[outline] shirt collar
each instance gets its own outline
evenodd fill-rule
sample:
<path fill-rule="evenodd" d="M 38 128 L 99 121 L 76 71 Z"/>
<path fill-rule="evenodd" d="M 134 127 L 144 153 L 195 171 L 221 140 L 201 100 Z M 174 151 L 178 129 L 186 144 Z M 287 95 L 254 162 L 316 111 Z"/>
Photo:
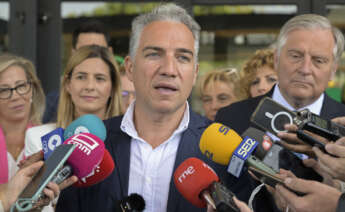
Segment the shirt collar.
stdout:
<path fill-rule="evenodd" d="M 137 131 L 135 127 L 133 118 L 134 116 L 134 111 L 135 101 L 133 101 L 129 106 L 126 112 L 125 113 L 120 126 L 121 130 L 133 138 L 138 139 L 139 139 L 139 137 Z M 186 101 L 186 106 L 183 117 L 179 125 L 172 135 L 174 135 L 178 133 L 181 133 L 187 129 L 190 121 L 190 117 L 189 106 L 188 101 Z"/>
<path fill-rule="evenodd" d="M 274 88 L 273 94 L 272 96 L 273 100 L 280 103 L 282 105 L 288 109 L 292 111 L 297 110 L 289 104 L 282 95 L 279 88 L 279 84 L 277 84 Z M 324 98 L 324 93 L 322 93 L 318 99 L 311 104 L 304 107 L 298 109 L 299 111 L 304 109 L 308 109 L 313 113 L 319 115 L 320 115 L 323 102 Z"/>

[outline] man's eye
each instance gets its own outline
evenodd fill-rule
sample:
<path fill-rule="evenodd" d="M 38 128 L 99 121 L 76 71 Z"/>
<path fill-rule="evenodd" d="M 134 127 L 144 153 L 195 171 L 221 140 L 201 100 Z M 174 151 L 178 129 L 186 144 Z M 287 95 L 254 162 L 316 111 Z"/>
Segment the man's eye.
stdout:
<path fill-rule="evenodd" d="M 178 60 L 182 62 L 190 62 L 191 60 L 191 58 L 187 56 L 181 55 L 179 57 L 178 55 Z"/>
<path fill-rule="evenodd" d="M 147 57 L 156 57 L 160 55 L 156 52 L 150 52 L 152 53 L 148 53 L 144 56 Z"/>

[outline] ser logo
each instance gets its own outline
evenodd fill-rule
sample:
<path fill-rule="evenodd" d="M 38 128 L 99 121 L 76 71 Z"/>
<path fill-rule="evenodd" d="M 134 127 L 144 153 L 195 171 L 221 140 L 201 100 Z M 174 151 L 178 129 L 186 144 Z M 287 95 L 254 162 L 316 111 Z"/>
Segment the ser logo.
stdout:
<path fill-rule="evenodd" d="M 241 158 L 246 158 L 255 148 L 258 143 L 253 139 L 251 138 L 246 137 L 244 142 L 236 152 L 238 156 L 243 157 Z"/>

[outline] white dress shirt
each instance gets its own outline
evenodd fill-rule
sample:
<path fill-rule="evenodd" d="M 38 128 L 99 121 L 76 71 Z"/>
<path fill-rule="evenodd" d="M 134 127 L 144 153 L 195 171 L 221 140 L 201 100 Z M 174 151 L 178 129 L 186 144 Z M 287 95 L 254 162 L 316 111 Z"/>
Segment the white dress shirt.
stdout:
<path fill-rule="evenodd" d="M 182 119 L 178 127 L 169 138 L 157 147 L 153 149 L 152 146 L 143 139 L 139 137 L 133 121 L 134 106 L 135 102 L 133 102 L 129 107 L 124 116 L 121 125 L 121 130 L 132 137 L 131 142 L 130 162 L 128 195 L 135 193 L 139 194 L 144 198 L 146 206 L 145 207 L 145 211 L 156 212 L 166 211 L 167 207 L 170 182 L 172 178 L 174 165 L 177 151 L 182 134 L 188 127 L 189 121 L 189 107 L 188 102 Z"/>
<path fill-rule="evenodd" d="M 324 97 L 324 93 L 322 93 L 318 99 L 311 104 L 306 106 L 302 108 L 299 108 L 298 111 L 300 111 L 304 109 L 308 109 L 313 113 L 319 115 L 320 115 L 321 110 L 322 108 Z M 282 95 L 279 88 L 279 84 L 278 83 L 276 87 L 275 85 L 274 91 L 272 97 L 272 99 L 279 103 L 288 109 L 292 111 L 297 110 L 289 104 Z"/>

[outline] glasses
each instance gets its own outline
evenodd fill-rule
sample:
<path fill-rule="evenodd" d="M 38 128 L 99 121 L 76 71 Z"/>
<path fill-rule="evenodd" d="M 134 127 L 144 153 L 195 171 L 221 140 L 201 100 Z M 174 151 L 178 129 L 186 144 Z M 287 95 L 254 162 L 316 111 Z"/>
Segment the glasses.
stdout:
<path fill-rule="evenodd" d="M 26 82 L 21 84 L 20 84 L 13 88 L 0 88 L 0 99 L 10 99 L 12 96 L 14 89 L 19 95 L 23 95 L 28 93 L 31 89 L 31 82 Z"/>

